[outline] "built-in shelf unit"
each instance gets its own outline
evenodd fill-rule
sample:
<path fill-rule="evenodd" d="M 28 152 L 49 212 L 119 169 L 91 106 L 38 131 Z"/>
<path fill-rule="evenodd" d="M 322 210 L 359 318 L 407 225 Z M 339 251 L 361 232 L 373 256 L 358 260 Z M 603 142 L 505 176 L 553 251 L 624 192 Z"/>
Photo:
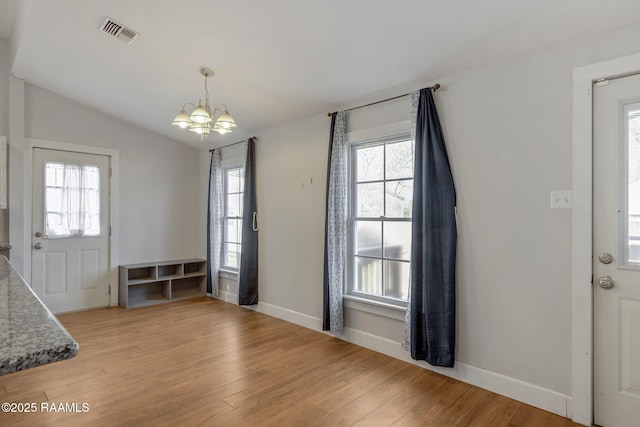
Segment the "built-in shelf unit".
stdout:
<path fill-rule="evenodd" d="M 123 265 L 119 267 L 119 304 L 127 308 L 136 307 L 172 301 L 200 296 L 205 294 L 206 278 L 206 261 L 202 259 L 189 259 L 184 260 L 150 263 Z"/>

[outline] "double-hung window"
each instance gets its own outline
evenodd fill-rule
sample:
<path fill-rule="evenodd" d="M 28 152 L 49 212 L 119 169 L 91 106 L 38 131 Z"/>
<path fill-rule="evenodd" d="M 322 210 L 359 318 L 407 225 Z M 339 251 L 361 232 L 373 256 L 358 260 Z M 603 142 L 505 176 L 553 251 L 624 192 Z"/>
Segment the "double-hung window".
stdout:
<path fill-rule="evenodd" d="M 413 142 L 409 134 L 393 138 L 352 144 L 349 155 L 350 173 L 349 233 L 349 271 L 348 290 L 350 295 L 402 305 L 406 303 L 409 287 L 411 240 L 411 223 L 413 188 Z"/>
<path fill-rule="evenodd" d="M 229 269 L 236 270 L 239 268 L 240 260 L 242 236 L 243 191 L 244 187 L 244 167 L 231 167 L 224 169 L 224 176 L 223 180 L 224 188 L 224 229 L 223 236 L 222 267 Z"/>

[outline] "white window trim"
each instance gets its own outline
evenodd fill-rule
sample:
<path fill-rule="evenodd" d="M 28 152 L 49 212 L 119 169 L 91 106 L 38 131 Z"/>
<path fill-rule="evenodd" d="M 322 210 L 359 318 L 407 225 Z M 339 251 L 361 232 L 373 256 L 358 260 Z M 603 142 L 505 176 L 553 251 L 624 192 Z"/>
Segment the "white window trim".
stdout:
<path fill-rule="evenodd" d="M 388 297 L 368 294 L 354 290 L 354 240 L 355 242 L 352 214 L 356 210 L 354 193 L 355 185 L 355 163 L 353 159 L 354 147 L 372 146 L 408 140 L 412 139 L 411 132 L 406 131 L 360 140 L 355 140 L 347 143 L 347 178 L 348 182 L 347 195 L 348 212 L 347 217 L 347 257 L 345 288 L 343 294 L 343 298 L 347 307 L 396 319 L 394 312 L 389 312 L 390 309 L 405 312 L 407 303 L 408 302 Z"/>
<path fill-rule="evenodd" d="M 219 270 L 232 274 L 234 273 L 238 276 L 239 268 L 235 268 L 225 265 L 225 253 L 226 239 L 225 222 L 226 218 L 227 186 L 227 180 L 226 176 L 227 170 L 240 168 L 244 169 L 244 163 L 238 159 L 234 159 L 232 160 L 226 160 L 221 162 L 221 166 L 223 173 L 223 193 L 224 197 L 223 204 L 223 219 L 222 242 L 223 247 L 221 248 L 220 255 L 221 258 Z"/>
<path fill-rule="evenodd" d="M 399 321 L 404 321 L 406 314 L 406 306 L 402 306 L 380 301 L 348 294 L 343 296 L 343 301 L 344 307 L 355 310 L 372 314 L 379 316 L 388 318 Z"/>

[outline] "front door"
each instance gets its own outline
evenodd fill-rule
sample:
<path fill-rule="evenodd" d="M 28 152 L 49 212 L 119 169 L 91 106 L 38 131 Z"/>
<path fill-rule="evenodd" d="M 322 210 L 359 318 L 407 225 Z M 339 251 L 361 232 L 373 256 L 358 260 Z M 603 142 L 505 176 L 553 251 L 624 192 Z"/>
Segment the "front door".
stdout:
<path fill-rule="evenodd" d="M 594 419 L 596 424 L 609 427 L 638 426 L 640 422 L 640 74 L 599 83 L 594 86 L 594 268 Z"/>
<path fill-rule="evenodd" d="M 31 278 L 33 290 L 53 313 L 67 312 L 109 305 L 109 178 L 110 158 L 102 155 L 34 148 L 33 156 L 32 274 Z"/>

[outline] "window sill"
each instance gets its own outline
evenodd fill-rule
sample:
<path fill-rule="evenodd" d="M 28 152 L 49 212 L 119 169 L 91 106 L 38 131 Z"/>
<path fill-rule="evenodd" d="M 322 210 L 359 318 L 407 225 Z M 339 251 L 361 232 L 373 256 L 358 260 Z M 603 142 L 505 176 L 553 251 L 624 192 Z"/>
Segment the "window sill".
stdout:
<path fill-rule="evenodd" d="M 378 301 L 371 300 L 351 295 L 343 295 L 343 301 L 344 307 L 355 310 L 369 313 L 388 318 L 404 322 L 406 314 L 406 308 L 404 307 Z"/>
<path fill-rule="evenodd" d="M 226 269 L 220 268 L 219 271 L 219 277 L 229 279 L 237 279 L 238 277 L 238 272 L 233 270 Z"/>

